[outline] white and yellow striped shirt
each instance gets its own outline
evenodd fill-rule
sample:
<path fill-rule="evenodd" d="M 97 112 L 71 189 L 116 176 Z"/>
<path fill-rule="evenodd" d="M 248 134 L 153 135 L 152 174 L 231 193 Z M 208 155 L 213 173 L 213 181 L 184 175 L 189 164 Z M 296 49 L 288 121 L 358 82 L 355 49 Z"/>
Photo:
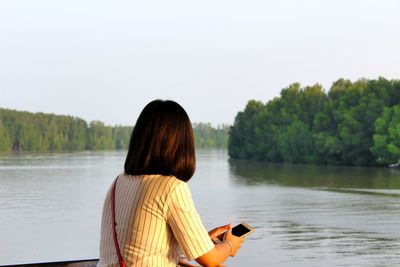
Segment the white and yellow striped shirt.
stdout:
<path fill-rule="evenodd" d="M 189 260 L 195 259 L 211 250 L 214 246 L 197 212 L 187 183 L 172 176 L 151 175 L 133 176 L 121 174 L 118 180 L 116 190 L 115 209 L 117 235 L 122 256 L 128 266 L 150 267 L 175 266 L 177 257 L 181 254 L 181 248 Z M 111 193 L 111 188 L 106 195 L 103 209 L 101 231 L 99 267 L 119 266 L 112 234 Z"/>

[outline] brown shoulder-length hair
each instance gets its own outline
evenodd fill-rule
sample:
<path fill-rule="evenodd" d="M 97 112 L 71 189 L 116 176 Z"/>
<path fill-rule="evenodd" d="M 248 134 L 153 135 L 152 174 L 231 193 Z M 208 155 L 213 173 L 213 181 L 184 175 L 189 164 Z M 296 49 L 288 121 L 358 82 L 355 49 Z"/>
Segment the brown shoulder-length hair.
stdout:
<path fill-rule="evenodd" d="M 131 137 L 128 151 L 124 167 L 126 174 L 133 175 L 153 174 L 172 175 L 185 182 L 189 180 L 193 175 L 196 167 L 194 137 L 193 129 L 189 118 L 186 112 L 178 103 L 168 100 L 164 101 L 160 100 L 154 100 L 145 106 L 140 115 L 134 127 Z"/>

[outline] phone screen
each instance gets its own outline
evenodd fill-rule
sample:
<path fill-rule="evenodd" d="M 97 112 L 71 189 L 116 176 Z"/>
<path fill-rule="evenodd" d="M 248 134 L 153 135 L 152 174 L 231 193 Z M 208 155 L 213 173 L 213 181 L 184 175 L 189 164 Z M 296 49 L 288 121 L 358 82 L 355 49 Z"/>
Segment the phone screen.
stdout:
<path fill-rule="evenodd" d="M 236 236 L 240 237 L 249 232 L 251 230 L 247 228 L 242 224 L 240 224 L 232 228 L 232 234 Z"/>

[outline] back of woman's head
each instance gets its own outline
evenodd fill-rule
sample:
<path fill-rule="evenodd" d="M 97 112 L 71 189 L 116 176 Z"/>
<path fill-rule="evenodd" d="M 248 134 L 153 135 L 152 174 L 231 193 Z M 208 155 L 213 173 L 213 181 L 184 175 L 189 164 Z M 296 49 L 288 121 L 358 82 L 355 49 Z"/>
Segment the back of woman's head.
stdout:
<path fill-rule="evenodd" d="M 154 100 L 148 104 L 142 111 L 135 125 L 131 136 L 129 148 L 124 167 L 126 174 L 134 175 L 153 174 L 172 175 L 183 181 L 187 181 L 193 176 L 195 169 L 195 158 L 194 135 L 192 126 L 188 116 L 184 109 L 177 103 L 173 101 Z"/>

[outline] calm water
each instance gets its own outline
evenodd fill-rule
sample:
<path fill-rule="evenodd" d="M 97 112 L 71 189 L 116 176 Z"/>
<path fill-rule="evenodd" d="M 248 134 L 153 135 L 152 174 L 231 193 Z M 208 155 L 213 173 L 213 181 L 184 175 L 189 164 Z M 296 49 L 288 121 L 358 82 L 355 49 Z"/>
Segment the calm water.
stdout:
<path fill-rule="evenodd" d="M 308 266 L 400 266 L 400 171 L 389 169 L 329 167 L 272 164 L 229 160 L 226 151 L 210 150 L 199 150 L 197 172 L 189 183 L 199 211 L 207 228 L 231 222 L 235 224 L 241 221 L 246 221 L 258 229 L 249 237 L 236 257 L 227 262 L 227 266 Z M 111 182 L 122 169 L 125 152 L 81 152 L 73 153 L 0 155 L 0 265 L 21 263 L 98 258 L 99 227 L 103 198 Z"/>

